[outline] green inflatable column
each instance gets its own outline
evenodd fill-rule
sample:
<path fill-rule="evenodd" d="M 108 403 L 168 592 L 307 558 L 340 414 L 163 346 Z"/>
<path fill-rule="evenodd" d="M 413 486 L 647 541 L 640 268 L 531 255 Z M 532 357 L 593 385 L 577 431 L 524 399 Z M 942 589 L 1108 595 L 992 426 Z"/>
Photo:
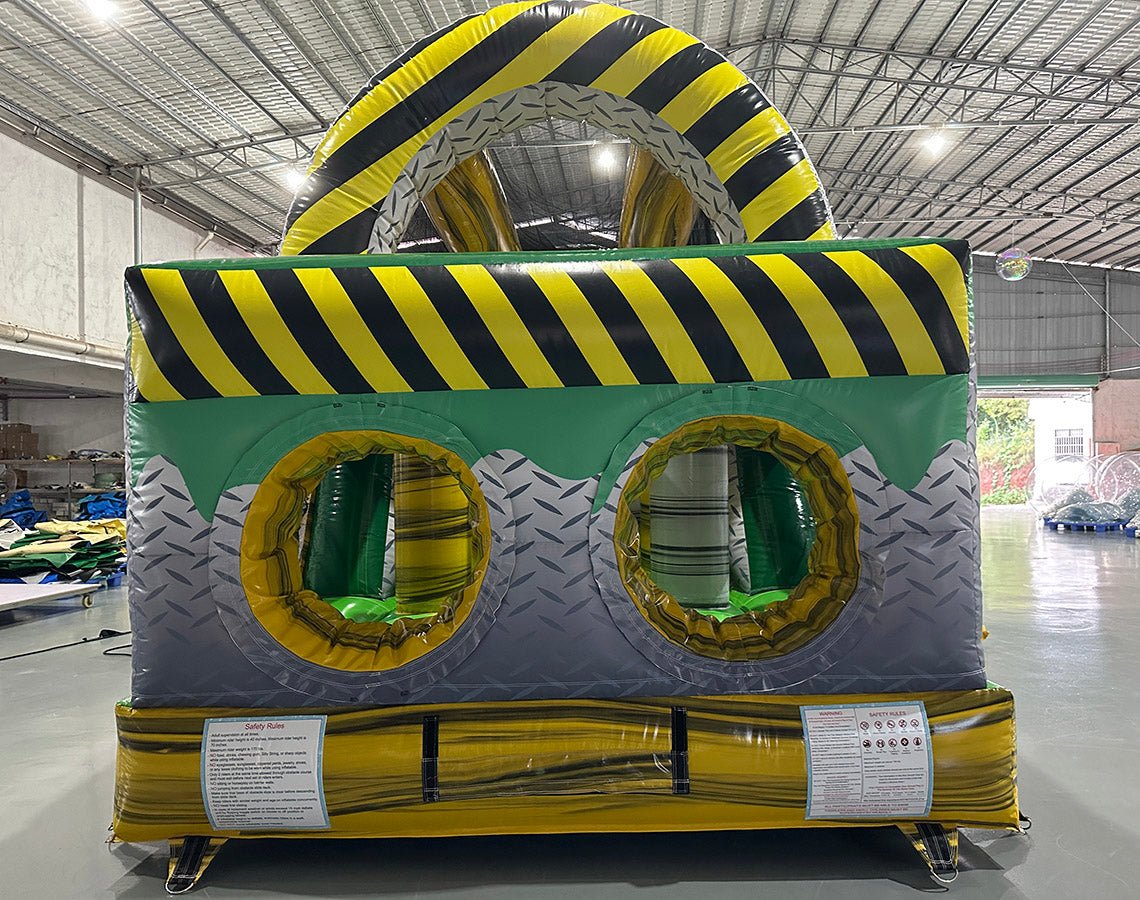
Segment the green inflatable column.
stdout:
<path fill-rule="evenodd" d="M 802 490 L 788 469 L 773 454 L 737 446 L 736 455 L 752 592 L 794 587 L 807 573 L 808 557 L 815 538 L 814 518 Z"/>
<path fill-rule="evenodd" d="M 392 456 L 377 454 L 337 465 L 322 479 L 315 492 L 310 512 L 310 528 L 303 569 L 305 587 L 327 598 L 350 596 L 379 597 L 383 580 L 385 547 L 392 482 Z"/>

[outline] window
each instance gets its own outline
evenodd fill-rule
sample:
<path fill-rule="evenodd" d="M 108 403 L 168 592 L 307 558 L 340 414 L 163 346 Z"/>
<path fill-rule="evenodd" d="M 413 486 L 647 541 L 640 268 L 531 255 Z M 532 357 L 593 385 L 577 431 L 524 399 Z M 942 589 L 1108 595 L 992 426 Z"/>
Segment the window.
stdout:
<path fill-rule="evenodd" d="M 1085 453 L 1085 440 L 1083 427 L 1075 429 L 1054 429 L 1054 456 L 1058 458 L 1069 456 L 1076 456 L 1083 457 Z"/>

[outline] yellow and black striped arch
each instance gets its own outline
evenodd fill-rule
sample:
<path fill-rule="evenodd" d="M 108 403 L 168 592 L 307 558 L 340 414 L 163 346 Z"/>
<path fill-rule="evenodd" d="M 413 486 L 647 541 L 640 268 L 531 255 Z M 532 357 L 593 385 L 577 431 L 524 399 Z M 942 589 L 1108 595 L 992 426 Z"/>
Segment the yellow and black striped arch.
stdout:
<path fill-rule="evenodd" d="M 794 240 L 834 236 L 824 192 L 799 140 L 760 89 L 737 68 L 694 37 L 646 16 L 602 3 L 530 0 L 502 5 L 455 22 L 410 48 L 366 85 L 329 130 L 315 152 L 308 178 L 292 204 L 281 248 L 282 255 L 362 252 L 366 249 L 377 208 L 419 148 L 448 123 L 484 101 L 534 83 L 553 82 L 585 86 L 621 97 L 651 112 L 703 156 L 735 205 L 748 240 Z"/>
<path fill-rule="evenodd" d="M 129 269 L 126 276 L 132 319 L 131 362 L 139 401 L 284 394 L 329 394 L 645 384 L 702 384 L 881 375 L 955 374 L 968 372 L 968 247 L 961 241 L 883 243 L 849 241 L 591 254 L 520 254 L 489 263 L 489 257 L 332 257 L 175 264 Z"/>

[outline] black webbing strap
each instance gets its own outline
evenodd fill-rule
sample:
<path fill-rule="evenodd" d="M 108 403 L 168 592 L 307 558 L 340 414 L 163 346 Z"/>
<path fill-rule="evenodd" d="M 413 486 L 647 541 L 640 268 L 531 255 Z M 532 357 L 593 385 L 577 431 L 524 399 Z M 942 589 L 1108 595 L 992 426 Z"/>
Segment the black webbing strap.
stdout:
<path fill-rule="evenodd" d="M 671 725 L 671 757 L 672 779 L 672 794 L 684 795 L 690 793 L 690 781 L 689 768 L 687 710 L 683 707 L 673 707 Z"/>
<path fill-rule="evenodd" d="M 927 851 L 927 860 L 935 876 L 957 876 L 957 862 L 955 858 L 955 854 L 945 829 L 939 824 L 933 823 L 916 823 L 917 830 Z"/>
<path fill-rule="evenodd" d="M 427 803 L 436 802 L 440 800 L 439 779 L 439 716 L 424 716 L 422 726 L 422 752 L 421 773 L 423 802 Z"/>
<path fill-rule="evenodd" d="M 169 872 L 166 887 L 167 892 L 173 894 L 185 893 L 194 887 L 204 867 L 203 862 L 210 847 L 210 838 L 206 836 L 190 836 L 185 838 L 177 848 L 177 858 Z M 172 841 L 172 850 L 177 845 Z"/>

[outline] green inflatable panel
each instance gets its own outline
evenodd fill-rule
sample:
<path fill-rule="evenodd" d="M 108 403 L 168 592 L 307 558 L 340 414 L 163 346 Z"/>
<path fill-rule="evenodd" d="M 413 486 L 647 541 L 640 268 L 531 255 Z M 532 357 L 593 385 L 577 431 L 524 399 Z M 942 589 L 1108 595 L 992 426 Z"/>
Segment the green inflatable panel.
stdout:
<path fill-rule="evenodd" d="M 303 566 L 305 587 L 325 597 L 380 597 L 383 582 L 385 549 L 392 481 L 392 456 L 377 454 L 337 465 L 324 476 L 315 493 L 310 513 L 310 527 Z"/>
<path fill-rule="evenodd" d="M 771 454 L 764 451 L 738 447 L 736 453 L 752 594 L 776 588 L 789 588 L 797 584 L 806 575 L 808 558 L 815 536 L 814 520 L 804 493 L 788 469 Z"/>
<path fill-rule="evenodd" d="M 324 598 L 346 619 L 356 622 L 378 622 L 391 623 L 401 619 L 420 619 L 431 618 L 435 613 L 411 614 L 398 612 L 398 600 L 394 597 L 383 599 L 371 596 L 345 596 L 341 597 Z"/>

